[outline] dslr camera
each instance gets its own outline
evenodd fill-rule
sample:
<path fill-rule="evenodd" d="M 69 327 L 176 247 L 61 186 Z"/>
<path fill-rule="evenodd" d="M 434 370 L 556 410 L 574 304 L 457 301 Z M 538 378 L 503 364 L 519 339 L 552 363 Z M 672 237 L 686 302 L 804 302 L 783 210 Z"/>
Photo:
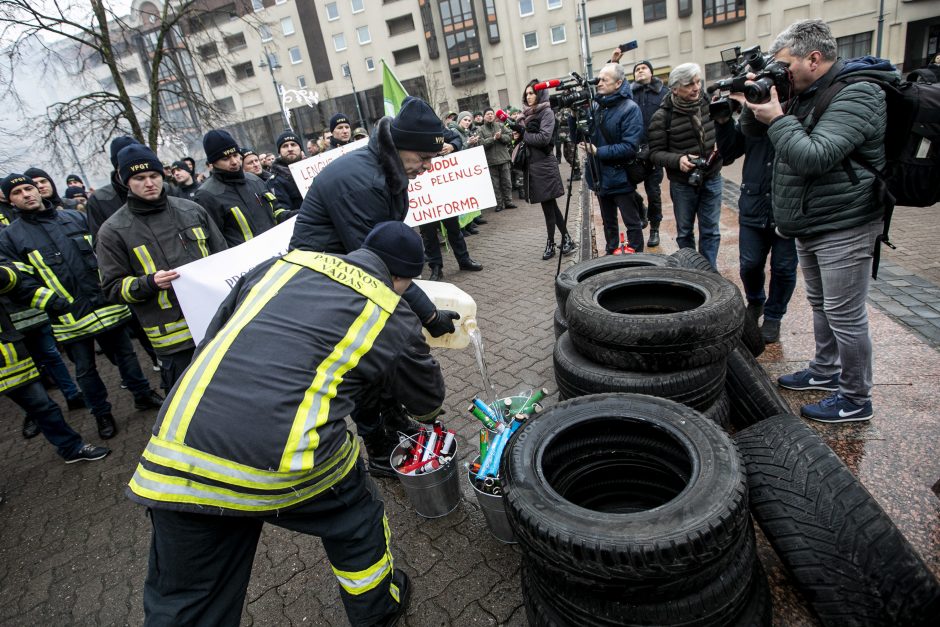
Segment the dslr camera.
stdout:
<path fill-rule="evenodd" d="M 703 183 L 704 172 L 708 170 L 713 164 L 718 155 L 717 148 L 706 157 L 698 157 L 690 160 L 694 168 L 690 173 L 688 179 L 688 184 L 696 188 Z"/>
<path fill-rule="evenodd" d="M 747 101 L 755 104 L 768 102 L 771 88 L 776 87 L 780 102 L 790 99 L 792 80 L 788 64 L 775 60 L 769 55 L 762 53 L 759 44 L 743 50 L 739 46 L 721 51 L 722 60 L 729 68 L 733 77 L 718 81 L 707 87 L 708 93 L 714 95 L 717 91 L 718 95 L 709 105 L 711 118 L 730 118 L 733 110 L 732 102 L 727 96 L 731 93 L 743 93 Z M 756 75 L 751 81 L 747 77 L 748 72 Z"/>

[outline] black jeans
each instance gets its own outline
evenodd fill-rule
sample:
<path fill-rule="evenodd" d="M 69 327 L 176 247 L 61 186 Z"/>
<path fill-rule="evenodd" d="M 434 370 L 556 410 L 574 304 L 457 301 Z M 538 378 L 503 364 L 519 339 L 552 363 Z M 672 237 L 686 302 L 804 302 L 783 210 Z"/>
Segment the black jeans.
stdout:
<path fill-rule="evenodd" d="M 264 523 L 319 537 L 340 585 L 340 594 L 350 623 L 355 626 L 373 625 L 397 609 L 397 588 L 392 585 L 392 562 L 383 503 L 378 496 L 374 484 L 359 460 L 349 474 L 333 487 L 299 506 L 276 515 L 236 516 L 193 513 L 159 509 L 150 509 L 153 530 L 148 570 L 144 591 L 145 625 L 239 625 L 258 541 Z"/>
<path fill-rule="evenodd" d="M 76 380 L 84 395 L 89 408 L 95 416 L 111 413 L 111 405 L 108 399 L 108 392 L 97 370 L 95 358 L 95 340 L 100 345 L 106 356 L 116 365 L 123 380 L 136 398 L 147 394 L 151 390 L 149 382 L 144 376 L 125 327 L 121 325 L 101 333 L 66 344 L 65 349 L 76 368 Z"/>
<path fill-rule="evenodd" d="M 419 229 L 423 239 L 426 262 L 429 266 L 443 267 L 442 254 L 438 238 L 439 228 L 438 222 L 420 224 Z M 456 216 L 442 220 L 447 236 L 448 241 L 455 257 L 460 265 L 469 261 L 469 254 L 465 239 L 459 228 L 459 218 Z"/>
<path fill-rule="evenodd" d="M 664 169 L 658 165 L 643 183 L 647 198 L 647 218 L 652 228 L 658 228 L 662 220 L 662 201 L 661 186 L 664 176 Z"/>
<path fill-rule="evenodd" d="M 81 436 L 71 428 L 65 420 L 59 405 L 52 400 L 37 378 L 26 384 L 7 392 L 7 396 L 24 410 L 37 424 L 41 432 L 51 444 L 55 446 L 60 457 L 67 458 L 79 450 L 84 445 Z"/>
<path fill-rule="evenodd" d="M 606 253 L 610 254 L 619 247 L 619 233 L 618 210 L 626 228 L 628 244 L 636 252 L 642 252 L 644 248 L 644 242 L 641 218 L 635 199 L 635 192 L 605 196 L 598 196 L 598 200 L 603 224 Z"/>

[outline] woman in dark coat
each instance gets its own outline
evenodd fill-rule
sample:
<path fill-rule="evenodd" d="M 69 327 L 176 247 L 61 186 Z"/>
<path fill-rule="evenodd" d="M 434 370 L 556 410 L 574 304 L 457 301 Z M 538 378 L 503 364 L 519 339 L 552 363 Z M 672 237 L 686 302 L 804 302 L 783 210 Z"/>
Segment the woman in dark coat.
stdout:
<path fill-rule="evenodd" d="M 529 147 L 530 156 L 524 177 L 523 194 L 528 203 L 540 203 L 544 214 L 548 237 L 543 259 L 547 260 L 555 255 L 555 238 L 556 225 L 562 234 L 561 251 L 564 255 L 570 254 L 576 247 L 568 232 L 556 199 L 565 193 L 557 159 L 553 156 L 555 116 L 550 107 L 548 91 L 534 92 L 533 87 L 538 81 L 533 79 L 526 87 L 523 99 L 524 106 L 522 123 L 509 126 L 521 134 L 524 144 Z"/>

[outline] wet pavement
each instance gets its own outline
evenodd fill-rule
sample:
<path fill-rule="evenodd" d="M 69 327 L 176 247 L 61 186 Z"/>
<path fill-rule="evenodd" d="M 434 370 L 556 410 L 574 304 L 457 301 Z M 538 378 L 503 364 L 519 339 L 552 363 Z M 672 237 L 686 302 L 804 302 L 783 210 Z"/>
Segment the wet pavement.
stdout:
<path fill-rule="evenodd" d="M 0 403 L 0 483 L 7 497 L 0 509 L 0 625 L 141 624 L 143 615 L 141 594 L 151 527 L 143 509 L 127 501 L 122 493 L 149 435 L 155 412 L 134 412 L 132 397 L 120 388 L 114 367 L 100 360 L 122 433 L 108 443 L 115 452 L 102 462 L 64 465 L 44 439 L 21 440 L 21 411 L 9 400 Z M 938 231 L 938 213 L 919 210 L 909 215 L 897 211 L 894 241 L 900 248 L 888 254 L 881 281 L 873 288 L 870 315 L 875 348 L 874 420 L 857 426 L 814 426 L 868 488 L 936 574 L 940 574 L 940 501 L 931 488 L 940 478 L 936 402 L 940 379 L 940 358 L 920 324 L 902 322 L 906 319 L 930 321 L 932 289 L 940 282 L 940 247 L 922 234 Z M 432 521 L 416 516 L 396 480 L 376 480 L 386 501 L 396 564 L 412 575 L 413 597 L 404 626 L 526 625 L 519 586 L 520 549 L 497 542 L 489 533 L 466 477 L 461 469 L 462 498 L 454 513 Z M 489 223 L 467 241 L 472 256 L 485 265 L 482 273 L 459 272 L 454 258 L 445 251 L 445 280 L 453 282 L 476 298 L 492 381 L 504 395 L 544 386 L 557 398 L 552 365 L 555 260 L 541 261 L 546 235 L 540 207 L 521 204 L 518 209 L 485 213 Z M 318 540 L 268 526 L 258 550 L 242 623 L 253 625 L 346 625 L 346 620 L 326 557 Z M 481 393 L 481 378 L 471 351 L 436 350 L 448 382 L 447 422 L 459 431 L 461 461 L 469 459 L 478 423 L 464 411 L 470 399 Z M 813 349 L 810 312 L 800 283 L 783 322 L 781 340 L 758 359 L 771 376 L 803 368 Z M 763 542 L 760 555 L 774 584 L 775 625 L 814 625 L 813 619 L 770 548 Z M 737 283 L 737 215 L 727 206 L 723 211 L 720 271 Z M 566 263 L 589 255 L 592 229 L 601 237 L 599 225 L 575 192 L 571 205 L 571 228 L 584 244 Z M 94 420 L 86 411 L 72 411 L 67 419 L 93 442 Z M 661 252 L 675 251 L 674 226 L 666 203 Z M 818 394 L 785 392 L 794 410 Z M 891 311 L 887 306 L 905 294 L 919 301 Z M 263 367 L 248 384 L 263 385 Z M 155 386 L 157 373 L 147 372 Z"/>

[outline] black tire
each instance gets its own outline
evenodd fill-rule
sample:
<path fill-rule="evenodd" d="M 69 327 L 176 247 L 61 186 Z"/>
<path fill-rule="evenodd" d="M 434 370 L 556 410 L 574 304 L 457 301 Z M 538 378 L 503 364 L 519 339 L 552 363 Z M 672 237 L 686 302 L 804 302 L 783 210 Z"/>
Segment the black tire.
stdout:
<path fill-rule="evenodd" d="M 652 578 L 668 580 L 698 571 L 721 558 L 738 539 L 748 521 L 743 470 L 739 456 L 728 436 L 694 410 L 665 399 L 629 394 L 610 394 L 583 397 L 555 405 L 522 426 L 510 440 L 503 460 L 507 514 L 521 546 L 530 558 L 600 581 L 636 582 Z M 646 445 L 616 447 L 610 457 L 590 439 L 605 434 L 619 441 L 655 441 L 668 458 L 677 460 L 685 471 L 675 472 L 672 465 L 657 461 L 664 453 L 648 454 Z M 573 459 L 592 464 L 589 469 L 565 464 Z M 620 484 L 618 478 L 630 476 L 632 482 Z"/>
<path fill-rule="evenodd" d="M 690 269 L 658 267 L 615 270 L 585 280 L 569 294 L 565 318 L 569 325 L 569 335 L 579 353 L 593 361 L 626 370 L 642 372 L 664 372 L 682 370 L 720 362 L 730 351 L 739 335 L 744 315 L 735 286 L 718 275 Z"/>
<path fill-rule="evenodd" d="M 567 268 L 556 277 L 555 284 L 555 292 L 557 305 L 560 310 L 564 312 L 569 293 L 573 288 L 586 279 L 599 274 L 613 270 L 638 267 L 661 266 L 675 267 L 678 261 L 669 256 L 652 253 L 638 253 L 625 255 L 609 255 L 583 261 Z"/>
<path fill-rule="evenodd" d="M 729 396 L 726 391 L 722 390 L 717 399 L 711 406 L 702 411 L 704 417 L 718 425 L 728 433 L 731 427 L 730 412 L 730 401 Z"/>
<path fill-rule="evenodd" d="M 553 321 L 554 333 L 556 340 L 564 333 L 568 330 L 568 324 L 561 309 L 556 308 Z"/>
<path fill-rule="evenodd" d="M 746 460 L 752 513 L 800 589 L 824 625 L 940 625 L 940 584 L 926 565 L 866 489 L 813 429 L 791 414 L 770 417 L 738 433 L 735 438 Z"/>
<path fill-rule="evenodd" d="M 743 429 L 768 417 L 791 412 L 790 406 L 779 391 L 775 382 L 770 379 L 762 367 L 743 344 L 739 343 L 728 356 L 726 384 L 731 410 L 731 424 L 738 429 Z"/>
<path fill-rule="evenodd" d="M 569 578 L 531 564 L 527 568 L 530 580 L 528 585 L 543 606 L 548 606 L 552 615 L 573 625 L 587 618 L 588 624 L 609 627 L 624 625 L 635 625 L 725 627 L 742 617 L 756 592 L 759 584 L 756 578 L 765 576 L 757 559 L 753 529 L 746 529 L 739 545 L 731 551 L 731 559 L 726 562 L 722 571 L 713 573 L 708 579 L 700 579 L 698 587 L 679 594 L 650 596 L 645 586 L 639 589 L 625 588 L 600 590 L 586 586 L 572 585 Z"/>
<path fill-rule="evenodd" d="M 763 353 L 765 345 L 757 320 L 746 314 L 742 329 L 741 338 L 748 350 L 756 357 Z M 717 270 L 713 268 L 706 258 L 693 248 L 683 248 L 670 255 L 679 267 L 697 269 L 719 274 Z M 741 297 L 741 306 L 746 309 L 746 303 Z"/>
<path fill-rule="evenodd" d="M 723 364 L 712 364 L 682 371 L 663 373 L 647 373 L 618 370 L 590 361 L 577 352 L 568 334 L 564 333 L 556 341 L 553 353 L 554 369 L 560 400 L 600 393 L 638 393 L 674 400 L 696 409 L 703 410 L 713 405 L 723 392 L 725 376 Z"/>

